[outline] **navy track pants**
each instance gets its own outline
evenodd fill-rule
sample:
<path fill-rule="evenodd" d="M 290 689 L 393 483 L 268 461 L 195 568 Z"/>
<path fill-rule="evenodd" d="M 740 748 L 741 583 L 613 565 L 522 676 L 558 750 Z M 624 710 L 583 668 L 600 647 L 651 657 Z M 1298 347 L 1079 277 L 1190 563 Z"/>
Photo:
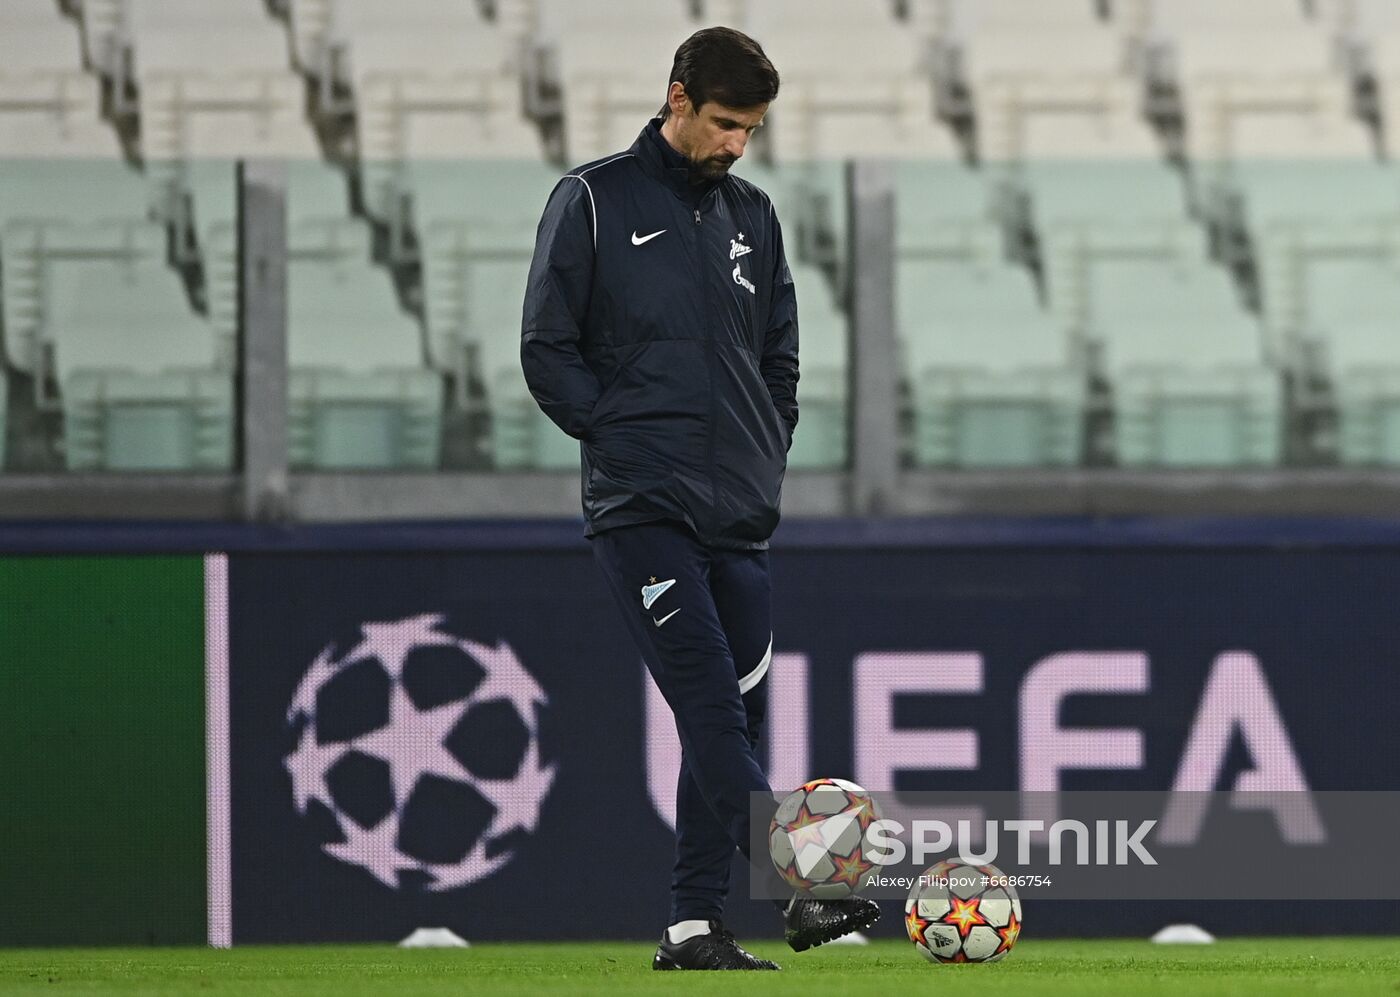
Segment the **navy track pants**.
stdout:
<path fill-rule="evenodd" d="M 693 919 L 706 920 L 722 916 L 734 850 L 749 851 L 750 793 L 771 791 L 754 751 L 767 710 L 767 671 L 772 655 L 770 581 L 767 551 L 729 551 L 705 547 L 681 524 L 658 522 L 612 529 L 593 536 L 592 549 L 655 683 L 673 712 L 683 752 L 676 799 L 676 858 L 672 881 L 672 922 Z"/>

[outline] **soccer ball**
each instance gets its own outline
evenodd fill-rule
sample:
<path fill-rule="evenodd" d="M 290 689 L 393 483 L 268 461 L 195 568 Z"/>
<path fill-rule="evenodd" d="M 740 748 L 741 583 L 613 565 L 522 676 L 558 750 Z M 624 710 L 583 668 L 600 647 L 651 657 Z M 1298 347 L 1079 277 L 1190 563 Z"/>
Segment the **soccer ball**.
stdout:
<path fill-rule="evenodd" d="M 1020 934 L 1022 919 L 1021 904 L 1017 892 L 997 867 L 990 865 L 973 866 L 956 860 L 946 860 L 928 868 L 916 881 L 905 904 L 905 926 L 910 939 L 922 955 L 932 962 L 945 963 L 990 962 L 1001 960 L 1010 952 Z"/>
<path fill-rule="evenodd" d="M 866 831 L 881 815 L 873 798 L 860 786 L 845 780 L 824 778 L 808 782 L 787 796 L 778 807 L 769 829 L 769 845 L 771 858 L 780 875 L 794 889 L 820 899 L 840 899 L 857 893 L 868 884 L 875 865 L 866 856 Z"/>
<path fill-rule="evenodd" d="M 291 780 L 292 804 L 318 834 L 325 855 L 362 869 L 389 889 L 437 892 L 458 889 L 491 875 L 511 860 L 522 837 L 535 831 L 555 770 L 541 758 L 538 723 L 548 698 L 507 644 L 484 645 L 444 630 L 442 616 L 430 614 L 388 622 L 364 622 L 359 642 L 338 657 L 329 646 L 316 658 L 297 687 L 286 716 L 293 746 L 282 762 Z"/>

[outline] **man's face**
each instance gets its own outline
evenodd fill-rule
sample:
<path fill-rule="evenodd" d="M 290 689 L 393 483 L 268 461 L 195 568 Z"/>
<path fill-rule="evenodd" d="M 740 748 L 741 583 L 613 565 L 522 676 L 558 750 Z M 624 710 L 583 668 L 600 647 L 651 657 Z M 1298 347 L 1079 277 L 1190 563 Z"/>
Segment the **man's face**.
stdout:
<path fill-rule="evenodd" d="M 684 97 L 684 107 L 678 112 L 674 102 L 671 109 L 675 120 L 676 147 L 691 161 L 692 173 L 709 181 L 723 178 L 732 166 L 744 153 L 748 140 L 761 124 L 768 108 L 767 103 L 745 108 L 733 108 L 711 101 L 696 108 Z"/>

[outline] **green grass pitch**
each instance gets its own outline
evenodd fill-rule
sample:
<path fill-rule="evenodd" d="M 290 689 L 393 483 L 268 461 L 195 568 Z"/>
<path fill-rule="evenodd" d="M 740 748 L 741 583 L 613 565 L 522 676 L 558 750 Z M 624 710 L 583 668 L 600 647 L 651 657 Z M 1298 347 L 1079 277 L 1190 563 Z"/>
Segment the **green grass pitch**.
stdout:
<path fill-rule="evenodd" d="M 726 994 L 798 995 L 935 992 L 939 997 L 1015 995 L 1191 995 L 1395 994 L 1400 991 L 1400 938 L 1231 940 L 1204 947 L 1157 946 L 1140 941 L 1024 941 L 1002 964 L 934 967 L 925 963 L 906 942 L 882 940 L 865 947 L 828 947 L 796 955 L 777 942 L 753 943 L 750 950 L 781 962 L 783 973 L 653 973 L 648 966 L 654 946 L 644 943 L 482 944 L 467 950 L 398 950 L 388 946 L 252 947 L 223 951 L 189 949 L 0 950 L 0 994 L 297 995 L 357 995 L 568 994 Z"/>

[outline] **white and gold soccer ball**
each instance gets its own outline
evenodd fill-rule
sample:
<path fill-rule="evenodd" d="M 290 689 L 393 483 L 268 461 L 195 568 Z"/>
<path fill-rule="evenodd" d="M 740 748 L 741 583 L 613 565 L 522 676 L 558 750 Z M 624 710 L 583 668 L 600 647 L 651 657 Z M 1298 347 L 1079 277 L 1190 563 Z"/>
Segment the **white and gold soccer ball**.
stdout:
<path fill-rule="evenodd" d="M 957 860 L 945 860 L 925 870 L 912 887 L 905 906 L 905 925 L 908 936 L 920 953 L 931 962 L 942 963 L 994 962 L 1006 957 L 1021 933 L 1022 907 L 1015 887 L 999 869 L 992 865 L 973 866 Z"/>
<path fill-rule="evenodd" d="M 795 890 L 820 899 L 839 899 L 851 896 L 864 888 L 875 871 L 875 865 L 866 854 L 866 831 L 881 815 L 874 800 L 865 789 L 845 779 L 823 778 L 810 781 L 788 795 L 778 807 L 769 829 L 770 856 L 779 874 Z"/>

